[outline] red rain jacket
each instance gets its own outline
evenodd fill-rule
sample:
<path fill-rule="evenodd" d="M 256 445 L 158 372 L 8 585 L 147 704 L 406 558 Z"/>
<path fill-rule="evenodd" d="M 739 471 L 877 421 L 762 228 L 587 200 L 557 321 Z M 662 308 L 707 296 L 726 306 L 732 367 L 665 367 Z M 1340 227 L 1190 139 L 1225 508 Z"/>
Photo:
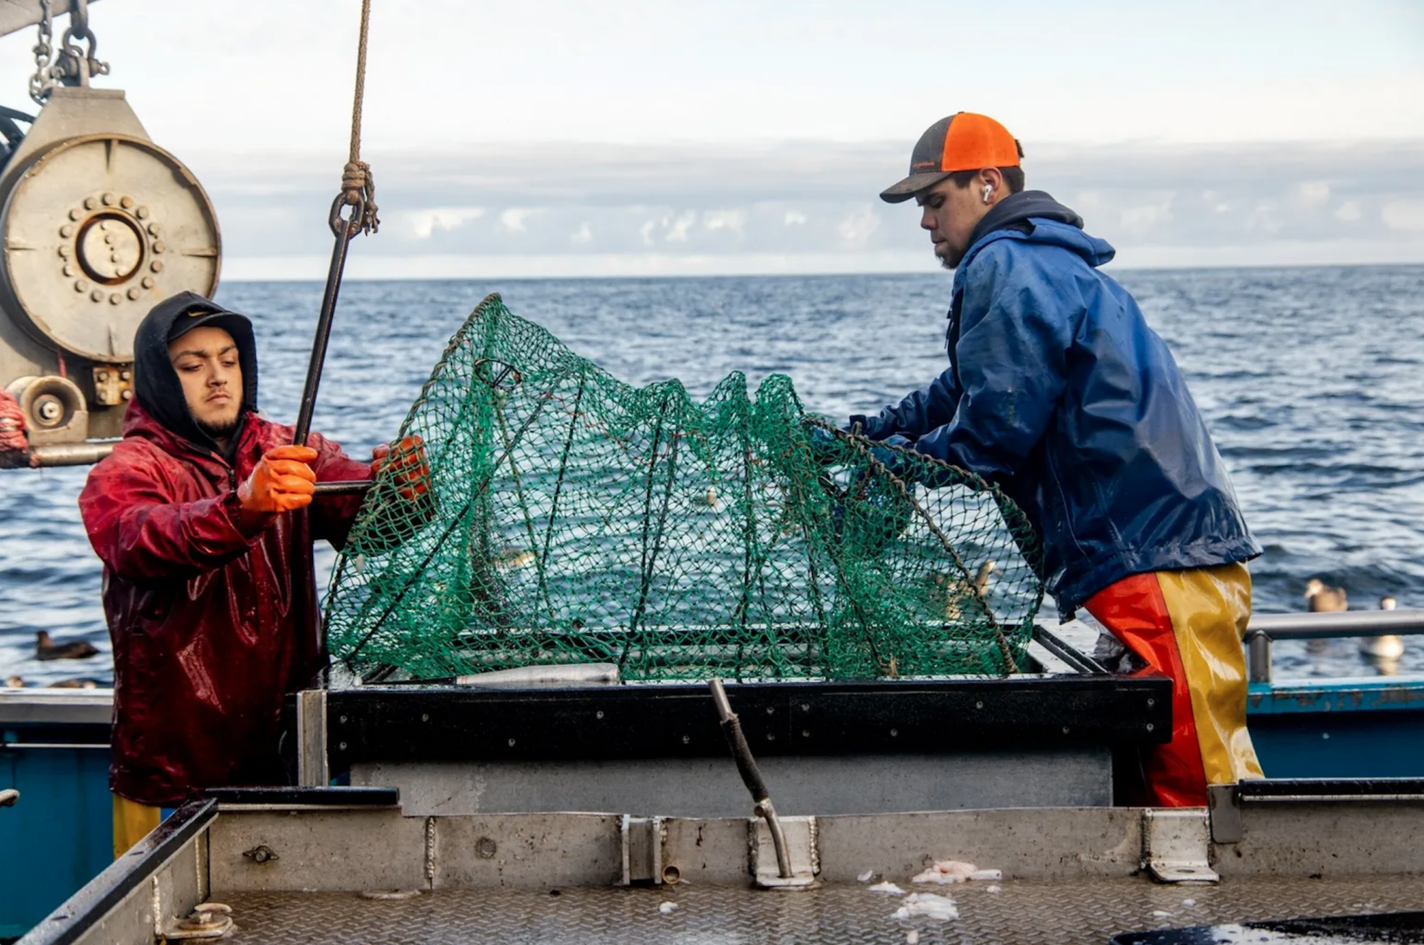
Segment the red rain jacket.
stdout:
<path fill-rule="evenodd" d="M 150 806 L 174 806 L 201 789 L 214 786 L 286 783 L 278 747 L 283 696 L 305 684 L 326 660 L 321 650 L 312 553 L 313 539 L 326 539 L 340 549 L 362 500 L 360 495 L 317 498 L 304 512 L 255 516 L 238 510 L 235 491 L 267 450 L 292 441 L 292 430 L 248 414 L 231 462 L 168 429 L 133 402 L 127 408 L 123 440 L 92 470 L 78 502 L 89 538 L 104 567 L 103 599 L 114 650 L 115 697 L 110 784 L 115 793 Z M 348 458 L 336 444 L 312 433 L 308 444 L 321 454 L 312 465 L 319 481 L 371 478 L 370 465 Z"/>

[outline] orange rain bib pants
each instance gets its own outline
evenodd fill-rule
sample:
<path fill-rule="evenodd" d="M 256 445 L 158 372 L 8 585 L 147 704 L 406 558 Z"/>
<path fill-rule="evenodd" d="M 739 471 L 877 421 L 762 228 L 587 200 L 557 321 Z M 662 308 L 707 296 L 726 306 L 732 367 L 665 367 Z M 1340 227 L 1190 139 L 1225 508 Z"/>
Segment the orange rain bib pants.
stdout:
<path fill-rule="evenodd" d="M 1111 633 L 1158 672 L 1173 679 L 1172 734 L 1169 744 L 1152 746 L 1144 764 L 1150 805 L 1164 807 L 1207 806 L 1206 785 L 1263 777 L 1245 722 L 1247 679 L 1242 643 L 1250 614 L 1251 582 L 1244 564 L 1235 563 L 1205 568 L 1156 572 L 1130 576 L 1096 593 L 1083 606 Z"/>

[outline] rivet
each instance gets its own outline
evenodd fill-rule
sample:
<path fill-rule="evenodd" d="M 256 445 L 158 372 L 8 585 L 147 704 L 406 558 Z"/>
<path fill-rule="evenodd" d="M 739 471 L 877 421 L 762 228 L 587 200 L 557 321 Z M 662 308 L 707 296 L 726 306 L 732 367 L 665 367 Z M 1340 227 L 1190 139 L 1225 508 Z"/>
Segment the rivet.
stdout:
<path fill-rule="evenodd" d="M 155 273 L 163 271 L 163 262 L 160 260 L 154 260 L 151 264 L 150 268 Z"/>
<path fill-rule="evenodd" d="M 1064 726 L 1062 729 L 1063 734 L 1068 735 L 1070 730 L 1068 726 Z"/>
<path fill-rule="evenodd" d="M 154 287 L 155 281 L 151 276 L 145 276 L 141 281 L 141 285 L 146 289 L 150 289 Z"/>
<path fill-rule="evenodd" d="M 807 729 L 803 729 L 802 733 L 801 733 L 803 737 L 810 737 L 810 731 Z"/>
<path fill-rule="evenodd" d="M 891 737 L 898 737 L 898 729 L 892 728 L 889 732 Z"/>
<path fill-rule="evenodd" d="M 131 371 L 125 370 L 120 372 L 120 380 L 127 381 L 131 380 Z"/>
<path fill-rule="evenodd" d="M 98 203 L 97 199 L 91 196 L 85 199 L 83 206 L 90 211 L 97 207 Z"/>
<path fill-rule="evenodd" d="M 682 738 L 683 744 L 690 744 L 690 736 L 685 734 Z"/>
<path fill-rule="evenodd" d="M 120 261 L 120 257 L 118 253 L 112 253 L 110 257 L 111 262 L 117 263 Z"/>
<path fill-rule="evenodd" d="M 596 719 L 600 720 L 604 718 L 604 712 L 601 710 L 596 710 Z"/>
<path fill-rule="evenodd" d="M 110 303 L 116 305 L 120 303 L 123 297 L 121 293 L 114 292 L 109 297 Z"/>
<path fill-rule="evenodd" d="M 497 851 L 497 845 L 495 841 L 488 837 L 481 837 L 476 841 L 475 848 L 477 854 L 480 858 L 489 859 L 494 857 Z"/>
<path fill-rule="evenodd" d="M 140 219 L 146 219 L 149 215 L 149 209 L 145 206 L 139 206 L 136 211 L 136 216 Z"/>
<path fill-rule="evenodd" d="M 131 300 L 137 300 L 141 293 L 140 287 L 132 287 L 127 290 L 127 297 Z"/>
<path fill-rule="evenodd" d="M 422 722 L 429 722 L 429 714 L 422 714 L 421 718 Z"/>
<path fill-rule="evenodd" d="M 104 293 L 98 289 L 94 289 L 90 295 L 92 301 L 97 303 L 102 301 L 104 297 Z"/>
<path fill-rule="evenodd" d="M 116 198 L 114 194 L 110 193 L 104 193 L 101 198 L 104 205 L 109 206 L 113 205 Z"/>
<path fill-rule="evenodd" d="M 89 287 L 87 280 L 81 279 L 75 280 L 74 287 L 77 292 L 82 293 L 87 291 Z"/>
<path fill-rule="evenodd" d="M 801 704 L 802 712 L 810 712 L 810 705 L 805 703 Z"/>
<path fill-rule="evenodd" d="M 153 252 L 157 253 L 161 253 L 165 251 L 166 247 L 164 241 L 158 240 L 152 245 Z"/>
<path fill-rule="evenodd" d="M 147 230 L 149 234 L 155 237 L 159 235 L 161 228 L 159 224 L 155 222 L 148 224 Z"/>
<path fill-rule="evenodd" d="M 766 741 L 775 741 L 775 734 L 768 732 L 766 735 Z"/>
<path fill-rule="evenodd" d="M 101 231 L 109 231 L 109 220 L 101 220 L 99 223 L 99 227 Z"/>
<path fill-rule="evenodd" d="M 508 747 L 514 747 L 517 741 L 513 738 L 508 739 Z"/>
<path fill-rule="evenodd" d="M 768 706 L 766 710 L 766 714 L 773 715 L 775 710 L 773 706 Z"/>
<path fill-rule="evenodd" d="M 347 742 L 343 741 L 338 744 L 339 750 L 344 751 L 346 750 L 348 746 Z"/>
<path fill-rule="evenodd" d="M 128 195 L 121 198 L 120 204 L 122 208 L 129 209 L 133 207 L 135 203 L 134 199 Z"/>
<path fill-rule="evenodd" d="M 105 370 L 101 370 L 96 372 L 96 379 L 100 381 L 107 381 L 109 377 L 109 372 Z"/>
<path fill-rule="evenodd" d="M 80 209 L 76 208 L 70 210 L 68 215 L 70 220 L 77 221 L 82 217 L 83 213 Z"/>
<path fill-rule="evenodd" d="M 1154 731 L 1155 727 L 1154 723 L 1146 723 L 1146 731 L 1150 732 Z"/>
<path fill-rule="evenodd" d="M 75 231 L 75 227 L 70 224 L 64 224 L 59 230 L 59 235 L 64 238 L 71 237 Z"/>
<path fill-rule="evenodd" d="M 1149 697 L 1146 704 L 1149 708 L 1155 706 L 1155 698 Z"/>
<path fill-rule="evenodd" d="M 126 389 L 121 392 L 121 399 L 125 401 L 131 400 L 133 393 L 131 389 Z"/>
<path fill-rule="evenodd" d="M 975 708 L 978 709 L 984 709 L 984 704 L 982 700 L 980 701 L 976 701 Z"/>
<path fill-rule="evenodd" d="M 71 264 L 66 264 L 62 270 L 64 276 L 69 277 L 75 275 L 75 267 Z"/>
<path fill-rule="evenodd" d="M 67 245 L 62 245 L 58 247 L 58 255 L 62 258 L 68 259 L 72 254 L 72 249 Z"/>

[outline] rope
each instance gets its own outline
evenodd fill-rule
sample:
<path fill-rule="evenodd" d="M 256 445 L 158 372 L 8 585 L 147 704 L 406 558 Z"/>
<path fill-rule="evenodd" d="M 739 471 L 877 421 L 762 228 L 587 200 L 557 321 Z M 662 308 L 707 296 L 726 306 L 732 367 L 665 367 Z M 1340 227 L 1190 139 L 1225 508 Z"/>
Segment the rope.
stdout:
<path fill-rule="evenodd" d="M 25 414 L 14 396 L 0 389 L 0 467 L 15 465 L 16 457 L 23 457 L 29 448 L 26 436 Z M 6 453 L 15 455 L 6 458 Z"/>
<path fill-rule="evenodd" d="M 377 232 L 379 227 L 378 208 L 374 200 L 374 179 L 369 164 L 360 159 L 361 131 L 370 11 L 370 0 L 363 0 L 351 126 L 351 132 L 348 161 L 343 170 L 340 205 L 358 207 L 357 214 L 345 226 L 352 237 L 358 231 L 369 234 Z M 337 228 L 333 219 L 333 229 Z"/>

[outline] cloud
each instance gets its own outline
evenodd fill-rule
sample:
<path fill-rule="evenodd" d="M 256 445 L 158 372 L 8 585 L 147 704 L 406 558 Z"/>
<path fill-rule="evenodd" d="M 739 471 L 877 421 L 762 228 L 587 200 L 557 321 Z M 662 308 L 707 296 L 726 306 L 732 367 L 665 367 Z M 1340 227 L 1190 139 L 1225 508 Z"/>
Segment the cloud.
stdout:
<path fill-rule="evenodd" d="M 1327 203 L 1331 194 L 1331 189 L 1328 183 L 1321 181 L 1312 181 L 1298 184 L 1295 190 L 1300 201 L 1309 206 L 1318 206 Z"/>
<path fill-rule="evenodd" d="M 505 229 L 515 232 L 525 232 L 527 219 L 539 211 L 535 208 L 521 207 L 515 207 L 504 210 L 500 215 L 500 223 Z"/>
<path fill-rule="evenodd" d="M 406 214 L 406 220 L 412 234 L 419 240 L 429 239 L 436 230 L 448 231 L 456 229 L 468 221 L 480 218 L 486 213 L 483 207 L 445 207 L 413 211 Z"/>
<path fill-rule="evenodd" d="M 697 211 L 687 211 L 681 215 L 669 225 L 665 217 L 664 224 L 665 232 L 664 239 L 668 242 L 689 242 L 689 232 L 697 220 Z"/>
<path fill-rule="evenodd" d="M 902 143 L 787 142 L 753 146 L 484 146 L 456 151 L 404 151 L 369 156 L 379 171 L 381 208 L 398 224 L 353 247 L 353 272 L 365 272 L 361 258 L 401 259 L 368 271 L 426 272 L 420 257 L 440 257 L 443 272 L 458 276 L 458 258 L 483 271 L 499 258 L 520 259 L 521 272 L 547 258 L 549 275 L 566 274 L 560 254 L 614 266 L 607 273 L 667 271 L 681 258 L 688 273 L 720 271 L 735 258 L 761 272 L 799 260 L 821 272 L 834 259 L 846 271 L 871 271 L 883 265 L 935 267 L 914 206 L 883 206 L 874 195 L 903 169 Z M 1025 165 L 1029 186 L 1058 196 L 1085 217 L 1085 229 L 1117 247 L 1116 267 L 1227 262 L 1235 265 L 1341 262 L 1424 262 L 1424 140 L 1419 141 L 1192 146 L 1038 146 Z M 319 258 L 329 255 L 330 176 L 321 155 L 201 154 L 184 157 L 212 197 L 223 229 L 227 274 L 260 272 L 240 259 Z M 578 171 L 571 173 L 565 155 L 580 154 Z"/>
<path fill-rule="evenodd" d="M 863 247 L 867 245 L 881 225 L 881 218 L 878 212 L 867 206 L 858 208 L 840 220 L 836 228 L 839 235 L 846 244 L 855 247 Z"/>
<path fill-rule="evenodd" d="M 703 225 L 708 231 L 727 230 L 737 233 L 741 232 L 746 222 L 748 214 L 743 210 L 719 210 L 706 212 L 703 217 Z"/>
<path fill-rule="evenodd" d="M 1381 209 L 1381 220 L 1390 230 L 1415 231 L 1424 231 L 1424 200 L 1397 200 L 1384 205 Z"/>

